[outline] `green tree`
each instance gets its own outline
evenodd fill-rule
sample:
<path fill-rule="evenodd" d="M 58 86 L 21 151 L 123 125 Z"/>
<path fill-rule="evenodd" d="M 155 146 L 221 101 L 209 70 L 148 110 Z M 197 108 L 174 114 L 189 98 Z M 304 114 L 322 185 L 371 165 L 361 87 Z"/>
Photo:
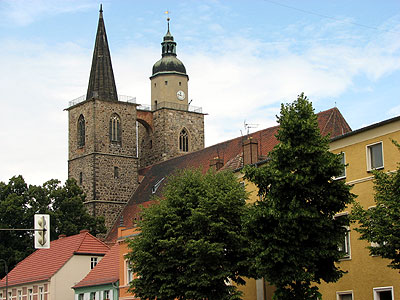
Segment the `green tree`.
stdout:
<path fill-rule="evenodd" d="M 395 173 L 386 173 L 382 171 L 373 170 L 374 178 L 374 187 L 375 193 L 374 198 L 376 206 L 372 208 L 364 210 L 362 206 L 357 201 L 352 210 L 352 219 L 358 221 L 359 227 L 354 229 L 360 233 L 360 238 L 374 244 L 373 246 L 369 246 L 370 255 L 377 255 L 387 259 L 391 260 L 388 266 L 394 269 L 400 269 L 400 163 Z M 400 145 L 395 141 L 393 142 L 400 150 Z"/>
<path fill-rule="evenodd" d="M 239 293 L 233 283 L 243 284 L 242 275 L 246 273 L 246 265 L 247 247 L 246 240 L 242 233 L 242 217 L 245 211 L 246 192 L 231 172 L 209 172 L 203 176 L 200 171 L 186 170 L 169 179 L 165 187 L 162 199 L 157 199 L 158 203 L 144 210 L 141 225 L 141 234 L 129 242 L 130 251 L 128 255 L 133 271 L 137 276 L 131 283 L 130 290 L 138 297 L 145 299 L 189 299 L 193 300 L 202 299 L 214 300 L 233 299 L 239 299 Z"/>
<path fill-rule="evenodd" d="M 73 179 L 68 179 L 63 186 L 58 180 L 52 180 L 48 181 L 41 186 L 27 185 L 21 175 L 10 179 L 8 184 L 0 181 L 0 228 L 33 228 L 33 222 L 34 214 L 40 213 L 50 215 L 50 236 L 51 240 L 57 239 L 59 234 L 73 235 L 78 233 L 82 229 L 89 229 L 92 234 L 104 233 L 106 230 L 103 217 L 94 217 L 88 214 L 83 204 L 85 197 L 83 192 Z M 29 231 L 0 231 L 0 258 L 5 259 L 8 263 L 10 270 L 19 262 L 34 251 L 33 244 L 33 232 Z M 4 275 L 4 266 L 0 265 L 0 278 Z"/>
<path fill-rule="evenodd" d="M 344 227 L 349 222 L 347 217 L 334 219 L 335 214 L 343 210 L 353 199 L 350 189 L 343 181 L 332 179 L 340 174 L 343 166 L 338 155 L 329 152 L 329 137 L 321 136 L 317 120 L 312 105 L 303 93 L 291 104 L 282 105 L 278 120 L 280 127 L 277 134 L 278 144 L 271 152 L 269 162 L 262 168 L 245 167 L 245 177 L 256 184 L 262 197 L 251 209 L 245 226 L 250 240 L 253 259 L 252 270 L 257 277 L 263 277 L 276 287 L 275 299 L 316 299 L 320 297 L 317 286 L 312 283 L 320 283 L 322 279 L 327 282 L 335 282 L 344 274 L 335 264 L 343 255 L 337 248 L 346 233 Z"/>

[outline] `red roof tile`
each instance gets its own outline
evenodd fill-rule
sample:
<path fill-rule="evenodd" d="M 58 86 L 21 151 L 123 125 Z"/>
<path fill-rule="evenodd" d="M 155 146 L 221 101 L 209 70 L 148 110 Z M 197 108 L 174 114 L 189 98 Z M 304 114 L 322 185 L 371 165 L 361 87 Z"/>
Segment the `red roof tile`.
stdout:
<path fill-rule="evenodd" d="M 51 242 L 49 249 L 41 249 L 37 250 L 19 263 L 8 273 L 8 285 L 10 286 L 37 281 L 48 280 L 75 254 L 79 254 L 88 253 L 101 255 L 105 254 L 109 251 L 109 247 L 86 231 L 83 231 L 79 234 L 62 238 Z M 0 287 L 5 287 L 5 279 L 4 277 L 0 282 Z"/>
<path fill-rule="evenodd" d="M 72 288 L 77 288 L 98 285 L 112 283 L 118 281 L 119 277 L 119 268 L 118 270 L 119 262 L 118 264 L 119 258 L 119 244 L 115 243 L 111 249 L 97 265 L 89 272 L 87 276 Z"/>
<path fill-rule="evenodd" d="M 250 134 L 244 137 L 239 137 L 205 148 L 201 150 L 167 160 L 147 167 L 139 171 L 140 177 L 144 176 L 136 191 L 126 205 L 121 213 L 127 227 L 131 227 L 133 218 L 139 216 L 141 205 L 151 205 L 153 195 L 160 196 L 163 187 L 168 180 L 163 180 L 154 194 L 152 189 L 158 181 L 171 175 L 178 170 L 188 168 L 200 168 L 204 173 L 210 168 L 210 160 L 216 157 L 218 157 L 224 161 L 224 169 L 240 168 L 243 164 L 241 157 L 243 150 L 242 146 L 244 140 L 250 137 L 258 140 L 258 154 L 262 159 L 266 159 L 269 153 L 278 142 L 275 136 L 277 133 L 279 126 L 274 126 Z M 352 130 L 345 120 L 338 109 L 336 107 L 317 114 L 318 124 L 322 134 L 325 135 L 330 134 L 331 138 L 344 134 Z M 117 237 L 117 230 L 118 229 L 120 217 L 107 234 L 106 241 L 116 241 Z"/>

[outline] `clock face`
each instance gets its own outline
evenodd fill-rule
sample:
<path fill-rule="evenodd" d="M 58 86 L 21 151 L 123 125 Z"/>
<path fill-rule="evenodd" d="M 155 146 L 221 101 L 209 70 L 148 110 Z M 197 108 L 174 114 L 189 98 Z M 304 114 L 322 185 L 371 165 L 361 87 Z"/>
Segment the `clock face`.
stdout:
<path fill-rule="evenodd" d="M 180 89 L 177 93 L 177 98 L 180 100 L 184 100 L 185 98 L 185 93 L 181 90 Z"/>

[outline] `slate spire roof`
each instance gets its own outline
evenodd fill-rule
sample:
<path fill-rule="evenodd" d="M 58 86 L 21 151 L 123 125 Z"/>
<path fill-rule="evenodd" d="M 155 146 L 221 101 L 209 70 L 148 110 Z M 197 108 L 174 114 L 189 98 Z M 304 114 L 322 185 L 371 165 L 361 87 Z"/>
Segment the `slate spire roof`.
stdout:
<path fill-rule="evenodd" d="M 22 284 L 39 281 L 48 280 L 74 255 L 104 255 L 109 251 L 109 247 L 91 234 L 86 230 L 82 230 L 80 234 L 75 235 L 62 238 L 52 241 L 49 249 L 41 249 L 37 250 L 16 265 L 8 274 L 8 286 L 12 286 Z M 6 282 L 5 276 L 0 282 L 0 287 L 4 287 Z"/>
<path fill-rule="evenodd" d="M 98 27 L 97 32 L 94 49 L 91 69 L 87 93 L 86 99 L 95 98 L 108 101 L 118 101 L 117 93 L 111 60 L 107 37 L 104 23 L 102 5 L 100 7 Z"/>

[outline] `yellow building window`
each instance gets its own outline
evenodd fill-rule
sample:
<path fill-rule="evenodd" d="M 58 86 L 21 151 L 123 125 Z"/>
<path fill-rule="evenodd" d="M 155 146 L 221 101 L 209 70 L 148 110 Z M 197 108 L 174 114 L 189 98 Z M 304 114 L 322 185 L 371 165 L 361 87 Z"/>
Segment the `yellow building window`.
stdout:
<path fill-rule="evenodd" d="M 372 144 L 367 146 L 367 165 L 368 171 L 376 169 L 380 169 L 384 167 L 383 158 L 383 148 L 382 141 L 378 143 Z"/>

